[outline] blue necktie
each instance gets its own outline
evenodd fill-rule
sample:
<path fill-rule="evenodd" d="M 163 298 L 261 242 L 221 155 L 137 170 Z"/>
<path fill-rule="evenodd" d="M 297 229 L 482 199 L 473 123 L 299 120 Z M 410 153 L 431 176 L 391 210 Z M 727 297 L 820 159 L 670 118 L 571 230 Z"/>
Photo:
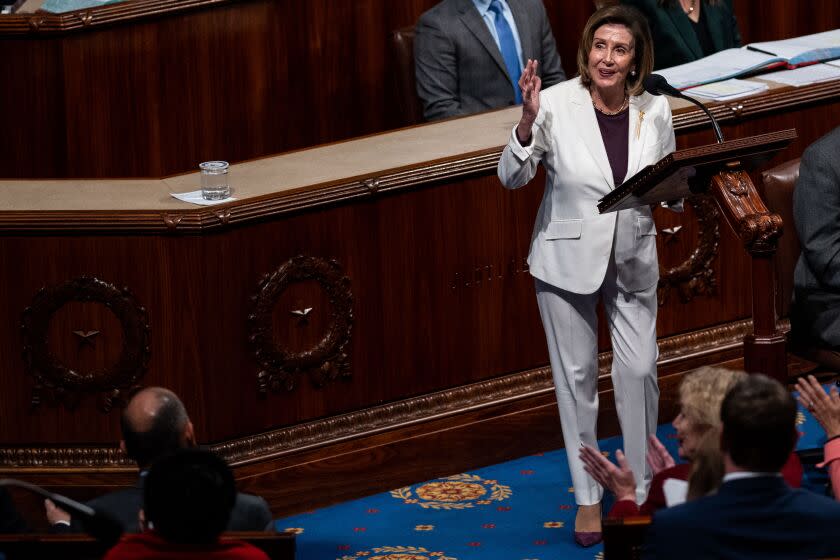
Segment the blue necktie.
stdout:
<path fill-rule="evenodd" d="M 494 13 L 494 20 L 500 48 L 508 73 L 512 81 L 516 104 L 522 103 L 521 93 L 518 83 L 521 73 L 521 64 L 517 52 L 515 41 L 512 30 L 502 12 L 503 8 L 499 0 L 492 0 L 489 10 Z"/>

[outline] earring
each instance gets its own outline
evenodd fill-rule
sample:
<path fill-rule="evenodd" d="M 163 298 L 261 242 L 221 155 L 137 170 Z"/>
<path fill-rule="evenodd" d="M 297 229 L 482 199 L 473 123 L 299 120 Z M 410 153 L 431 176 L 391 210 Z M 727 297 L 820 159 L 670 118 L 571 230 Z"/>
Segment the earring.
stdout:
<path fill-rule="evenodd" d="M 637 76 L 636 75 L 636 71 L 634 68 L 632 71 L 631 69 L 630 75 L 633 77 Z"/>

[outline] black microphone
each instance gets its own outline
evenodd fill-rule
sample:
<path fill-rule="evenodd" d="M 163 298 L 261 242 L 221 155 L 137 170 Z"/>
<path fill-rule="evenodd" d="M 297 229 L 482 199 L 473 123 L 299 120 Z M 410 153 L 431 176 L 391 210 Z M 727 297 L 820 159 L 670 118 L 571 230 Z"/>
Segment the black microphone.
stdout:
<path fill-rule="evenodd" d="M 102 543 L 111 546 L 119 540 L 123 532 L 121 523 L 110 515 L 64 496 L 52 493 L 38 486 L 27 482 L 14 479 L 0 479 L 0 486 L 20 487 L 50 500 L 79 519 L 85 531 Z"/>
<path fill-rule="evenodd" d="M 723 143 L 724 141 L 721 130 L 716 120 L 709 110 L 702 103 L 695 99 L 682 93 L 682 92 L 670 85 L 663 76 L 656 74 L 651 74 L 643 80 L 643 87 L 650 94 L 658 96 L 663 94 L 674 97 L 685 99 L 701 108 L 711 120 L 715 134 L 718 143 Z"/>

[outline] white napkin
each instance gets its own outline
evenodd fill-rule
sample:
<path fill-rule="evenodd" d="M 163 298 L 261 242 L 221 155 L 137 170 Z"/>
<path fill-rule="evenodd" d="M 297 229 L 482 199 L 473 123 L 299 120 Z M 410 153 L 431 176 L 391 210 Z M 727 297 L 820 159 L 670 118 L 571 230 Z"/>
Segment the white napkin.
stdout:
<path fill-rule="evenodd" d="M 172 197 L 189 203 L 206 206 L 215 205 L 237 200 L 235 197 L 228 197 L 224 199 L 214 200 L 208 200 L 203 198 L 201 189 L 196 191 L 181 193 L 170 193 Z"/>

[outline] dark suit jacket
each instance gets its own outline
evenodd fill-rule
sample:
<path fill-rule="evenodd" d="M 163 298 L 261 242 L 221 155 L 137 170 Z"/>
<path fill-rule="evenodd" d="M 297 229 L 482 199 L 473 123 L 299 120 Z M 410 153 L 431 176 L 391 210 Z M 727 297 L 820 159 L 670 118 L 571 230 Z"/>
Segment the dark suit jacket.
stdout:
<path fill-rule="evenodd" d="M 119 519 L 125 533 L 139 533 L 138 512 L 142 507 L 143 499 L 142 478 L 134 487 L 109 493 L 91 500 L 86 504 L 97 510 L 105 512 Z M 227 528 L 228 531 L 265 531 L 272 522 L 272 516 L 267 504 L 263 498 L 249 494 L 237 493 L 236 500 Z M 81 525 L 74 519 L 69 531 L 76 532 L 82 532 Z M 68 530 L 55 527 L 60 533 Z"/>
<path fill-rule="evenodd" d="M 668 8 L 660 7 L 658 0 L 621 0 L 622 4 L 633 6 L 642 12 L 648 20 L 654 45 L 654 69 L 668 68 L 703 58 L 703 53 L 692 24 L 682 9 L 678 0 L 674 0 Z M 732 0 L 723 0 L 717 4 L 710 4 L 704 0 L 700 0 L 716 52 L 722 50 L 741 46 L 741 38 L 732 7 Z"/>
<path fill-rule="evenodd" d="M 11 533 L 24 533 L 28 531 L 25 521 L 21 518 L 7 489 L 0 487 L 0 534 Z"/>
<path fill-rule="evenodd" d="M 509 76 L 500 51 L 487 26 L 471 0 L 444 0 L 421 16 L 417 24 L 414 46 L 416 82 L 418 95 L 423 102 L 425 119 L 434 119 L 474 113 L 514 104 L 514 84 Z M 520 38 L 524 68 L 528 58 L 539 60 L 539 69 L 544 89 L 565 79 L 555 42 L 542 0 L 508 0 Z"/>
<path fill-rule="evenodd" d="M 837 537 L 840 526 L 840 503 L 807 491 L 788 487 L 782 478 L 771 476 L 736 480 L 723 483 L 717 494 L 656 512 L 648 536 L 643 558 L 715 559 L 813 559 L 840 555 L 840 541 Z"/>
<path fill-rule="evenodd" d="M 800 165 L 800 175 L 794 191 L 793 214 L 802 249 L 794 274 L 794 303 L 791 311 L 792 335 L 804 338 L 809 342 L 840 348 L 840 126 L 808 147 L 803 154 Z"/>

